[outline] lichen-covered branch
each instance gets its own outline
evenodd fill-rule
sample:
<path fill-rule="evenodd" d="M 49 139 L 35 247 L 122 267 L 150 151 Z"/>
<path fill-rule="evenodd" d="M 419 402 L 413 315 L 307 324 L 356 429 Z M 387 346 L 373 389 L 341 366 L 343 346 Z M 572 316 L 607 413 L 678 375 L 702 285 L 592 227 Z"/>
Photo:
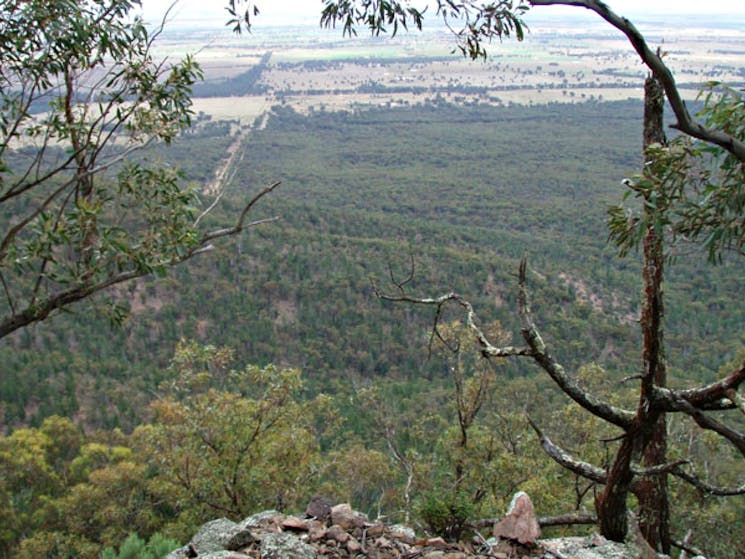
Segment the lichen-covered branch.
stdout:
<path fill-rule="evenodd" d="M 569 453 L 555 444 L 546 436 L 543 433 L 533 421 L 528 416 L 528 422 L 538 436 L 545 452 L 558 464 L 582 477 L 601 484 L 605 484 L 607 480 L 607 473 L 602 469 L 586 462 L 581 461 L 575 458 Z"/>
<path fill-rule="evenodd" d="M 697 389 L 683 390 L 679 390 L 675 391 L 675 396 L 685 400 L 695 407 L 701 407 L 707 404 L 711 404 L 726 398 L 745 413 L 745 408 L 741 397 L 736 392 L 740 385 L 745 382 L 745 361 L 740 366 L 740 367 L 719 381 Z"/>

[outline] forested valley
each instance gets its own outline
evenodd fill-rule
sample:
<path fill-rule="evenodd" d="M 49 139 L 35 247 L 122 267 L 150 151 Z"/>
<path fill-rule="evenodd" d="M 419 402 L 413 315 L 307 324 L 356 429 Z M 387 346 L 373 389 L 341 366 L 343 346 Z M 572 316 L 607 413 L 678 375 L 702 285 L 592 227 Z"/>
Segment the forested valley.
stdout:
<path fill-rule="evenodd" d="M 404 281 L 409 292 L 430 296 L 453 290 L 469 298 L 499 340 L 518 339 L 521 329 L 515 313 L 519 260 L 526 257 L 531 305 L 544 335 L 565 365 L 577 371 L 582 383 L 617 402 L 634 401 L 625 380 L 639 371 L 639 255 L 620 258 L 608 241 L 607 208 L 622 197 L 621 179 L 640 168 L 640 101 L 520 106 L 458 106 L 436 98 L 414 107 L 362 106 L 346 111 L 316 110 L 304 116 L 281 104 L 273 106 L 266 127 L 248 130 L 219 204 L 207 218 L 217 226 L 230 221 L 254 191 L 278 179 L 282 185 L 257 205 L 253 219 L 277 217 L 163 275 L 143 277 L 7 338 L 0 349 L 3 475 L 0 490 L 0 553 L 32 558 L 51 546 L 84 557 L 97 557 L 105 546 L 117 547 L 132 531 L 147 539 L 156 531 L 183 543 L 197 524 L 221 515 L 238 516 L 270 507 L 293 511 L 318 492 L 397 522 L 407 515 L 436 534 L 502 513 L 515 490 L 527 490 L 543 515 L 592 510 L 592 486 L 549 461 L 525 419 L 526 412 L 566 446 L 602 463 L 616 432 L 579 412 L 529 361 L 486 362 L 466 336 L 458 313 L 439 318 L 442 336 L 463 347 L 455 358 L 434 335 L 432 309 L 380 301 L 373 287 L 393 292 Z M 709 382 L 743 354 L 742 261 L 730 260 L 711 267 L 700 250 L 675 246 L 665 288 L 668 359 L 676 387 Z M 236 121 L 214 121 L 202 114 L 188 134 L 142 155 L 182 169 L 184 182 L 200 190 L 212 180 L 240 126 Z M 677 527 L 697 526 L 697 545 L 716 557 L 738 557 L 738 521 L 745 513 L 742 497 L 722 501 L 673 482 Z M 682 419 L 670 425 L 674 456 L 700 456 L 711 482 L 736 483 L 741 467 L 733 450 Z M 111 297 L 123 306 L 119 326 L 102 310 Z M 457 417 L 471 410 L 475 416 L 464 442 Z"/>

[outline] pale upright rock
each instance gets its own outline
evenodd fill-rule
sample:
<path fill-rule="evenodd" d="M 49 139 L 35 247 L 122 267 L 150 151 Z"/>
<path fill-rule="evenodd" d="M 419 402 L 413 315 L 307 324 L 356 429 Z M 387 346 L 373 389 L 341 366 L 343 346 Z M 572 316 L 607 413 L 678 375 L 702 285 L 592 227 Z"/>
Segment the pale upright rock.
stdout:
<path fill-rule="evenodd" d="M 513 496 L 507 516 L 494 525 L 494 536 L 500 538 L 508 539 L 527 546 L 534 546 L 537 540 L 540 536 L 540 526 L 536 517 L 534 508 L 531 500 L 527 494 L 521 491 Z"/>

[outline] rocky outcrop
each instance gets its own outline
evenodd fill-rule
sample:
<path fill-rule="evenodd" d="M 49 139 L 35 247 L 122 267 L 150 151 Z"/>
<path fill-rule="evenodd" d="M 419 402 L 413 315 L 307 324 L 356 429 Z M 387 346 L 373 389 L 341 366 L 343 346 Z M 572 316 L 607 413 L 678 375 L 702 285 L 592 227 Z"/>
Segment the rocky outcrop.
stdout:
<path fill-rule="evenodd" d="M 321 558 L 430 559 L 561 559 L 569 556 L 575 559 L 638 559 L 640 553 L 634 546 L 610 542 L 599 536 L 538 540 L 530 500 L 524 494 L 515 498 L 506 522 L 498 522 L 494 532 L 500 536 L 488 539 L 476 538 L 472 542 L 450 543 L 440 538 L 418 537 L 411 528 L 372 521 L 346 504 L 332 506 L 328 501 L 316 497 L 309 505 L 305 516 L 290 516 L 274 511 L 266 511 L 249 517 L 238 523 L 225 519 L 214 520 L 204 525 L 187 545 L 167 555 L 164 559 L 310 559 Z"/>

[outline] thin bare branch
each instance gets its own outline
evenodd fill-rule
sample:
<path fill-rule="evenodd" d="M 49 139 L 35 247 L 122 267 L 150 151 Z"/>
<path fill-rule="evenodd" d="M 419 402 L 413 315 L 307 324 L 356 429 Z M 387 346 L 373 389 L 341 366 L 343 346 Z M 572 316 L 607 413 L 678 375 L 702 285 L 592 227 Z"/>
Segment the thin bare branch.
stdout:
<path fill-rule="evenodd" d="M 673 473 L 680 468 L 679 467 L 690 463 L 690 461 L 686 459 L 682 459 L 671 463 L 662 464 L 647 468 L 640 468 L 632 467 L 632 470 L 636 476 L 659 476 Z"/>
<path fill-rule="evenodd" d="M 696 476 L 688 473 L 679 468 L 676 468 L 671 471 L 672 475 L 681 479 L 707 494 L 718 496 L 732 496 L 745 494 L 745 483 L 744 483 L 738 487 L 726 488 L 713 485 L 703 481 Z"/>
<path fill-rule="evenodd" d="M 685 539 L 681 541 L 673 539 L 670 541 L 671 545 L 682 550 L 682 552 L 679 559 L 687 559 L 687 554 L 689 553 L 694 556 L 699 557 L 706 557 L 703 551 L 689 544 L 689 540 L 692 534 L 692 529 L 687 532 Z"/>
<path fill-rule="evenodd" d="M 280 218 L 270 218 L 266 220 L 262 220 L 246 224 L 244 222 L 247 215 L 254 205 L 262 198 L 271 192 L 279 186 L 282 182 L 278 181 L 268 186 L 263 189 L 249 201 L 242 211 L 236 223 L 233 227 L 225 228 L 206 233 L 202 238 L 200 242 L 202 246 L 207 245 L 212 240 L 219 238 L 236 234 L 242 231 L 245 227 L 249 227 L 270 221 L 275 221 Z"/>
<path fill-rule="evenodd" d="M 213 201 L 196 219 L 194 223 L 194 227 L 197 227 L 202 219 L 210 213 L 218 204 L 222 198 L 224 194 L 224 190 L 219 192 Z"/>
<path fill-rule="evenodd" d="M 543 340 L 533 321 L 529 304 L 526 283 L 526 273 L 527 263 L 524 258 L 520 263 L 518 309 L 521 321 L 521 332 L 528 346 L 532 351 L 531 355 L 534 359 L 551 377 L 563 392 L 585 409 L 598 417 L 626 430 L 630 429 L 634 416 L 632 412 L 619 408 L 601 400 L 584 390 L 549 353 Z"/>
<path fill-rule="evenodd" d="M 476 316 L 472 304 L 466 299 L 454 292 L 450 292 L 444 295 L 433 298 L 421 298 L 410 296 L 405 294 L 394 296 L 388 295 L 380 291 L 373 282 L 373 288 L 377 297 L 383 300 L 394 302 L 405 302 L 419 305 L 434 306 L 439 308 L 448 303 L 451 302 L 460 306 L 466 310 L 466 322 L 468 327 L 474 332 L 481 347 L 481 352 L 484 357 L 501 357 L 524 356 L 531 356 L 532 352 L 529 348 L 508 346 L 502 347 L 497 347 L 490 343 L 486 336 L 476 323 Z"/>
<path fill-rule="evenodd" d="M 0 273 L 0 283 L 2 284 L 4 292 L 5 292 L 7 301 L 12 314 L 15 314 L 16 312 L 15 306 L 10 291 L 9 287 L 1 270 Z"/>
<path fill-rule="evenodd" d="M 705 414 L 701 409 L 694 406 L 687 400 L 674 391 L 663 391 L 668 393 L 667 398 L 663 401 L 671 407 L 671 411 L 677 411 L 682 412 L 688 415 L 701 427 L 708 430 L 712 430 L 731 442 L 740 452 L 745 457 L 745 434 L 738 431 Z M 657 390 L 655 397 L 658 398 L 662 390 Z"/>
<path fill-rule="evenodd" d="M 406 277 L 401 281 L 397 281 L 394 276 L 392 265 L 388 261 L 388 268 L 390 280 L 392 284 L 396 286 L 401 293 L 405 293 L 405 286 L 412 281 L 415 275 L 415 262 L 414 258 L 413 253 L 410 248 L 409 253 L 410 263 L 409 267 L 409 271 Z"/>
<path fill-rule="evenodd" d="M 576 512 L 562 515 L 539 517 L 537 520 L 541 528 L 556 526 L 585 525 L 590 525 L 597 524 L 597 516 L 590 514 Z M 476 521 L 472 524 L 476 528 L 482 528 L 491 527 L 502 519 L 500 518 L 484 518 Z"/>
<path fill-rule="evenodd" d="M 571 513 L 570 514 L 542 517 L 538 517 L 538 522 L 541 528 L 556 526 L 583 525 L 593 525 L 597 524 L 597 518 L 595 514 Z"/>

